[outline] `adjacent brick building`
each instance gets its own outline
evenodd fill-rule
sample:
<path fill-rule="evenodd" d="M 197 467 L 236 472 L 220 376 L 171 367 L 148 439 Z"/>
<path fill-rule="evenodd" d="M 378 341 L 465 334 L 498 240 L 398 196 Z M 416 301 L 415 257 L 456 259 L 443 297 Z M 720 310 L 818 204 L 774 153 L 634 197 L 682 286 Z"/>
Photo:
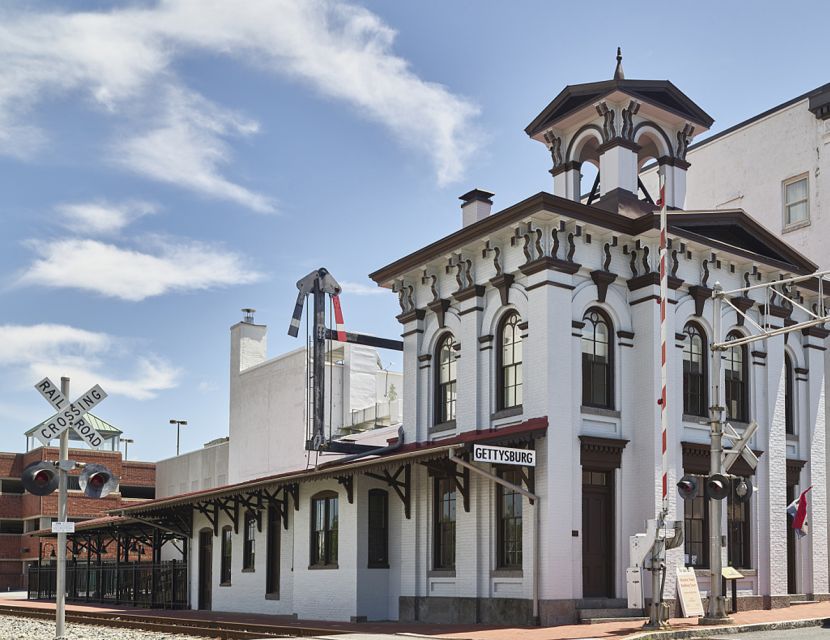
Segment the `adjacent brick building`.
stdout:
<path fill-rule="evenodd" d="M 41 497 L 25 492 L 21 479 L 22 472 L 31 463 L 43 460 L 57 460 L 59 453 L 56 447 L 38 447 L 23 453 L 0 453 L 0 591 L 16 590 L 26 588 L 26 567 L 40 557 L 48 560 L 54 548 L 54 540 L 33 537 L 30 533 L 48 527 L 57 519 L 58 492 Z M 69 458 L 79 462 L 104 464 L 120 478 L 119 491 L 101 499 L 88 499 L 80 492 L 78 482 L 79 471 L 70 473 L 68 513 L 71 521 L 81 521 L 105 515 L 106 511 L 138 501 L 154 498 L 155 492 L 155 463 L 123 460 L 121 452 L 116 450 L 92 450 L 85 448 L 70 448 Z"/>

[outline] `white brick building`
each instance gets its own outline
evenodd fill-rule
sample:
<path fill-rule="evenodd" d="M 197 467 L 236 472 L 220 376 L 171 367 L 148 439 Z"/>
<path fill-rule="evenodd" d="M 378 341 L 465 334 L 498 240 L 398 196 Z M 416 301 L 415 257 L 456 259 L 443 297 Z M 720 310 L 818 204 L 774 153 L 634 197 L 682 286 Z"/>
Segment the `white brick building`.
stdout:
<path fill-rule="evenodd" d="M 711 287 L 718 281 L 727 289 L 815 271 L 815 265 L 741 210 L 684 213 L 690 139 L 711 125 L 712 119 L 668 81 L 624 80 L 620 69 L 613 80 L 566 87 L 525 131 L 552 151 L 554 188 L 491 214 L 492 194 L 476 189 L 463 196 L 461 229 L 371 274 L 374 281 L 398 293 L 404 346 L 403 441 L 381 456 L 312 467 L 297 465 L 265 478 L 245 473 L 265 451 L 252 439 L 230 457 L 232 485 L 128 508 L 125 514 L 168 523 L 175 517 L 190 525 L 190 605 L 340 620 L 353 618 L 480 622 L 530 622 L 537 612 L 542 625 L 573 621 L 580 607 L 624 597 L 629 536 L 641 531 L 660 503 L 658 252 L 658 214 L 638 182 L 639 169 L 654 159 L 666 175 L 671 262 L 669 325 L 670 484 L 685 473 L 707 473 L 709 427 L 700 424 L 709 402 L 708 345 L 712 339 Z M 789 600 L 789 592 L 828 596 L 825 394 L 826 330 L 817 328 L 726 352 L 727 400 L 731 424 L 760 423 L 753 444 L 761 459 L 752 480 L 759 491 L 747 506 L 729 499 L 725 554 L 746 576 L 739 584 L 742 607 L 772 606 Z M 704 568 L 707 519 L 700 504 L 680 504 L 672 491 L 670 518 L 686 519 L 687 545 L 669 554 L 669 577 L 678 562 Z M 473 442 L 535 448 L 536 470 L 468 462 Z M 789 544 L 785 508 L 791 494 L 811 485 L 811 534 L 796 544 Z M 759 322 L 764 315 L 780 326 L 801 319 L 802 310 L 743 297 L 734 302 Z M 268 456 L 302 456 L 297 444 L 281 437 L 277 426 L 268 428 Z M 580 203 L 580 167 L 585 161 L 598 166 L 600 177 L 587 204 Z M 723 317 L 724 335 L 745 335 L 754 329 L 728 310 Z M 246 411 L 265 397 L 257 393 L 230 411 Z M 498 485 L 479 471 L 497 473 L 514 488 Z M 806 305 L 814 304 L 815 292 L 799 289 Z M 538 497 L 533 504 L 515 490 L 517 485 Z"/>

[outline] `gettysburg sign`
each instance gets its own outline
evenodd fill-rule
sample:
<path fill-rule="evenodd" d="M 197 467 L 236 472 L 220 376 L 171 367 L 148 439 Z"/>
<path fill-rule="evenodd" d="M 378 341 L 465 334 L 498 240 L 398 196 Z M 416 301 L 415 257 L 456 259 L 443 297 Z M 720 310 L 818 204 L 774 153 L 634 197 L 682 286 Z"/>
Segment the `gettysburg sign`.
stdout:
<path fill-rule="evenodd" d="M 70 404 L 55 384 L 47 377 L 37 383 L 35 387 L 38 391 L 52 406 L 58 412 L 40 426 L 35 435 L 44 446 L 48 446 L 51 440 L 60 436 L 66 429 L 71 427 L 86 444 L 93 448 L 98 448 L 103 443 L 103 439 L 97 431 L 84 419 L 84 414 L 96 406 L 108 396 L 100 386 L 96 384 L 74 402 Z"/>

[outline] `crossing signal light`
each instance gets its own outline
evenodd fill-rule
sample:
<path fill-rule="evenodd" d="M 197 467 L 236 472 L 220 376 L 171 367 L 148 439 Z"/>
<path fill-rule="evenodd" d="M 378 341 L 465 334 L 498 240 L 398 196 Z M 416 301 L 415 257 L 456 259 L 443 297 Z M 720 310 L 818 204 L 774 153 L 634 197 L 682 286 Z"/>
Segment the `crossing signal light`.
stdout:
<path fill-rule="evenodd" d="M 59 480 L 57 470 L 52 462 L 42 461 L 30 464 L 24 470 L 21 479 L 24 487 L 29 493 L 39 496 L 44 496 L 53 492 L 57 489 Z"/>
<path fill-rule="evenodd" d="M 712 474 L 707 478 L 706 487 L 708 497 L 713 499 L 722 500 L 727 497 L 731 487 L 730 479 L 728 476 L 721 474 Z"/>
<path fill-rule="evenodd" d="M 734 499 L 739 502 L 748 502 L 751 498 L 754 492 L 754 488 L 749 478 L 739 477 L 734 479 L 733 489 Z"/>
<path fill-rule="evenodd" d="M 119 480 L 105 465 L 90 463 L 85 465 L 83 472 L 79 475 L 79 486 L 86 496 L 92 498 L 102 498 L 117 490 L 119 484 Z"/>
<path fill-rule="evenodd" d="M 699 489 L 698 479 L 694 476 L 686 475 L 676 484 L 681 498 L 685 500 L 689 500 L 697 497 Z"/>

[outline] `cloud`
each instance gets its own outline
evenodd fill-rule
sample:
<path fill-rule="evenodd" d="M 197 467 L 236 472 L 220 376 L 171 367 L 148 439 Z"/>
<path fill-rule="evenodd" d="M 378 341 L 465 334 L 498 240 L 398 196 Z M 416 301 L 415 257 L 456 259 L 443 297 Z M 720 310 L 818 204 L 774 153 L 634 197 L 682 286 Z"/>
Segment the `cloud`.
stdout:
<path fill-rule="evenodd" d="M 346 293 L 363 296 L 368 296 L 388 293 L 388 290 L 374 285 L 369 285 L 361 283 L 346 281 L 344 281 L 339 283 L 344 293 Z"/>
<path fill-rule="evenodd" d="M 141 201 L 127 201 L 119 203 L 112 203 L 101 200 L 92 202 L 68 203 L 59 205 L 55 208 L 61 217 L 61 225 L 75 232 L 92 235 L 105 235 L 117 233 L 137 219 L 146 215 L 155 213 L 159 210 L 154 204 Z"/>
<path fill-rule="evenodd" d="M 173 291 L 201 290 L 221 286 L 245 284 L 258 281 L 263 275 L 243 267 L 241 256 L 209 244 L 193 241 L 181 241 L 155 240 L 152 252 L 143 252 L 89 239 L 66 239 L 46 242 L 32 241 L 31 245 L 40 256 L 23 273 L 17 281 L 21 284 L 85 290 L 129 301 L 139 301 Z"/>
<path fill-rule="evenodd" d="M 33 325 L 0 325 L 0 367 L 18 371 L 18 378 L 34 382 L 47 375 L 56 382 L 62 376 L 67 375 L 72 379 L 73 397 L 98 383 L 110 394 L 119 395 L 141 400 L 153 398 L 161 391 L 175 387 L 182 372 L 164 359 L 151 354 L 133 356 L 126 347 L 127 341 L 108 335 L 61 324 L 37 324 Z M 121 376 L 107 372 L 116 364 L 120 364 L 130 372 Z"/>
<path fill-rule="evenodd" d="M 118 163 L 138 173 L 159 181 L 187 187 L 201 194 L 235 202 L 259 213 L 272 213 L 277 210 L 273 200 L 230 181 L 221 175 L 219 168 L 230 161 L 230 150 L 222 138 L 235 133 L 247 135 L 258 131 L 258 124 L 230 111 L 220 109 L 198 95 L 171 89 L 167 92 L 164 112 L 157 126 L 116 144 L 113 156 Z"/>
<path fill-rule="evenodd" d="M 27 155 L 44 146 L 44 132 L 31 124 L 30 109 L 42 101 L 74 95 L 85 97 L 104 114 L 126 118 L 131 136 L 112 145 L 127 154 L 118 161 L 152 178 L 173 183 L 209 196 L 228 199 L 257 211 L 272 211 L 273 203 L 264 195 L 253 192 L 219 173 L 230 158 L 229 138 L 254 132 L 251 122 L 239 127 L 240 119 L 191 90 L 176 73 L 176 62 L 198 51 L 233 58 L 260 71 L 294 79 L 323 96 L 349 106 L 357 114 L 385 127 L 401 144 L 430 158 L 440 185 L 459 179 L 481 140 L 473 124 L 480 108 L 442 85 L 419 78 L 405 59 L 394 53 L 395 31 L 369 10 L 338 0 L 251 0 L 239 4 L 219 0 L 170 0 L 98 12 L 37 13 L 17 7 L 0 9 L 0 153 Z"/>

